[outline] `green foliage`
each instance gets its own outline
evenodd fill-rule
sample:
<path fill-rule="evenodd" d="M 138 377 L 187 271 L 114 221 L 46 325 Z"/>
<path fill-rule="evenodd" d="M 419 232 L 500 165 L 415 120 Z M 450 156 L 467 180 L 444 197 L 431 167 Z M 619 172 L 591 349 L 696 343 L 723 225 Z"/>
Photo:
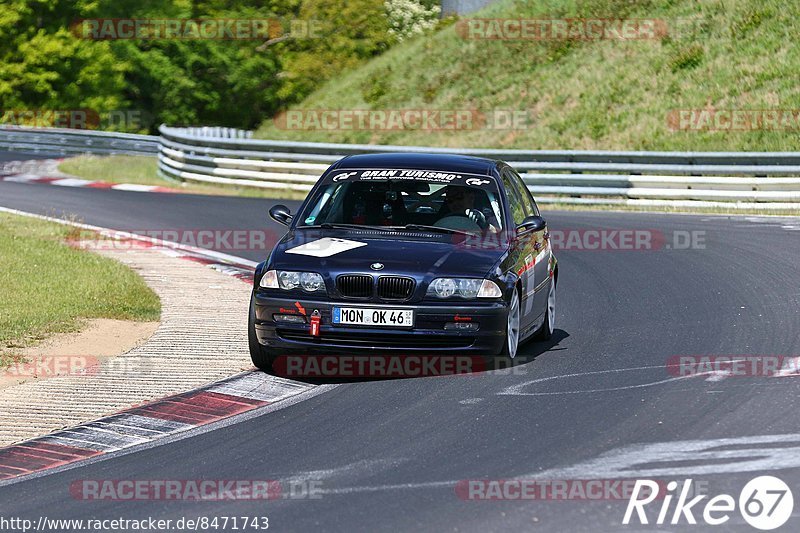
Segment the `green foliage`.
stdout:
<path fill-rule="evenodd" d="M 387 50 L 394 40 L 389 34 L 389 22 L 382 0 L 303 0 L 299 14 L 300 20 L 319 21 L 318 30 L 314 35 L 288 42 L 285 48 L 284 61 L 283 84 L 278 93 L 279 97 L 288 102 L 298 101 L 317 89 L 321 83 Z"/>
<path fill-rule="evenodd" d="M 381 0 L 267 0 L 256 2 L 252 0 L 5 0 L 0 6 L 0 110 L 93 110 L 102 119 L 114 110 L 131 109 L 148 119 L 147 124 L 123 123 L 119 129 L 130 131 L 153 130 L 162 122 L 177 125 L 223 125 L 250 129 L 288 104 L 299 101 L 317 87 L 319 83 L 384 51 L 390 45 L 387 17 Z M 143 39 L 119 40 L 91 40 L 80 34 L 78 20 L 95 19 L 268 19 L 277 39 L 259 40 Z M 298 34 L 287 36 L 297 21 L 315 21 L 325 29 L 320 35 Z"/>
<path fill-rule="evenodd" d="M 124 105 L 125 66 L 116 60 L 107 42 L 93 42 L 78 40 L 67 28 L 70 20 L 77 19 L 87 3 L 82 1 L 72 2 L 17 0 L 7 0 L 0 8 L 0 67 L 0 109 L 7 110 L 53 109 L 58 110 L 91 109 L 102 111 L 117 109 Z"/>
<path fill-rule="evenodd" d="M 370 104 L 375 104 L 379 103 L 382 97 L 389 91 L 388 82 L 388 77 L 390 73 L 390 69 L 386 69 L 384 70 L 377 70 L 374 72 L 370 73 L 366 80 L 362 83 L 362 94 L 364 101 Z"/>

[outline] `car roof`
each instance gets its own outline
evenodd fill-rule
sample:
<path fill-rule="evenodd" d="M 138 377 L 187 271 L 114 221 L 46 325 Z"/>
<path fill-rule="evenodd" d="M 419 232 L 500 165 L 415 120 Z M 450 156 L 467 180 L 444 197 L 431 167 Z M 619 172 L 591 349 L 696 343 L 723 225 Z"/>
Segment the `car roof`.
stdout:
<path fill-rule="evenodd" d="M 490 159 L 452 154 L 405 153 L 379 153 L 375 154 L 363 154 L 347 156 L 335 164 L 332 169 L 364 168 L 389 169 L 411 169 L 441 171 L 476 174 L 489 176 L 493 175 L 492 170 L 498 165 L 497 161 Z"/>

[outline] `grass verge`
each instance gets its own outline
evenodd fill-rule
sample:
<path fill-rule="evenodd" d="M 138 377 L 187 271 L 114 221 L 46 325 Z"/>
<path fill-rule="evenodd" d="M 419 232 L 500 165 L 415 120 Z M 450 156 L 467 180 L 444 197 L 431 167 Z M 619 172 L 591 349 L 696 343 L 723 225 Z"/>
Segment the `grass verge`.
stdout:
<path fill-rule="evenodd" d="M 266 198 L 296 199 L 301 200 L 305 198 L 306 193 L 279 189 L 266 189 L 224 186 L 168 180 L 159 176 L 157 170 L 157 158 L 150 156 L 125 156 L 121 155 L 107 156 L 84 155 L 67 159 L 58 166 L 60 171 L 88 180 L 121 183 L 162 186 L 195 194 L 236 196 Z"/>
<path fill-rule="evenodd" d="M 160 299 L 133 270 L 111 259 L 71 247 L 64 241 L 73 229 L 59 224 L 0 212 L 0 333 L 0 369 L 17 361 L 12 351 L 45 339 L 53 334 L 77 331 L 81 328 L 84 319 L 101 318 L 141 321 L 154 321 L 160 318 Z"/>

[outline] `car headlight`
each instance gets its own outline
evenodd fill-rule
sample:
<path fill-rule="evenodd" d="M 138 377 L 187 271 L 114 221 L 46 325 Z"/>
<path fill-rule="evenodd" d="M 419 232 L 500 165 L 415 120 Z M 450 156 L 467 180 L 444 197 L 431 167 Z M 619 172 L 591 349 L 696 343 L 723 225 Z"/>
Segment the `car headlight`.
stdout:
<path fill-rule="evenodd" d="M 322 277 L 320 274 L 309 272 L 304 272 L 300 274 L 300 284 L 304 291 L 313 292 L 318 290 L 324 286 L 324 282 Z"/>
<path fill-rule="evenodd" d="M 309 272 L 281 271 L 269 270 L 262 277 L 259 286 L 263 288 L 278 288 L 286 290 L 292 290 L 297 288 L 301 288 L 307 292 L 315 292 L 325 287 L 321 274 Z"/>
<path fill-rule="evenodd" d="M 428 296 L 432 296 L 443 299 L 456 296 L 468 299 L 481 298 L 497 298 L 501 296 L 502 292 L 495 282 L 484 279 L 460 278 L 436 278 L 430 284 L 427 292 Z"/>
<path fill-rule="evenodd" d="M 289 290 L 297 288 L 300 284 L 300 272 L 282 271 L 278 271 L 278 279 L 280 287 L 285 290 Z"/>

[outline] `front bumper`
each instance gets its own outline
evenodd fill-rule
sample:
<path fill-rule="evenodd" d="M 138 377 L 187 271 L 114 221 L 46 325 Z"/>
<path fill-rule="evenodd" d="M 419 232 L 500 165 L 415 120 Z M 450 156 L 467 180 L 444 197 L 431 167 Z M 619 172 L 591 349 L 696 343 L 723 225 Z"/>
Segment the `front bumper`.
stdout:
<path fill-rule="evenodd" d="M 481 302 L 424 302 L 416 304 L 403 304 L 387 303 L 381 304 L 331 300 L 283 298 L 256 292 L 254 297 L 255 309 L 255 332 L 260 343 L 278 352 L 327 352 L 345 354 L 356 351 L 425 352 L 431 351 L 483 355 L 496 355 L 502 348 L 506 333 L 507 307 L 503 301 Z M 356 307 L 370 309 L 412 309 L 415 313 L 414 328 L 332 325 L 332 310 L 333 306 Z M 310 317 L 314 311 L 319 311 L 321 319 L 319 336 L 312 336 L 310 332 Z M 275 322 L 273 315 L 292 315 L 304 317 L 304 323 Z M 445 329 L 446 324 L 473 324 L 473 330 Z"/>

